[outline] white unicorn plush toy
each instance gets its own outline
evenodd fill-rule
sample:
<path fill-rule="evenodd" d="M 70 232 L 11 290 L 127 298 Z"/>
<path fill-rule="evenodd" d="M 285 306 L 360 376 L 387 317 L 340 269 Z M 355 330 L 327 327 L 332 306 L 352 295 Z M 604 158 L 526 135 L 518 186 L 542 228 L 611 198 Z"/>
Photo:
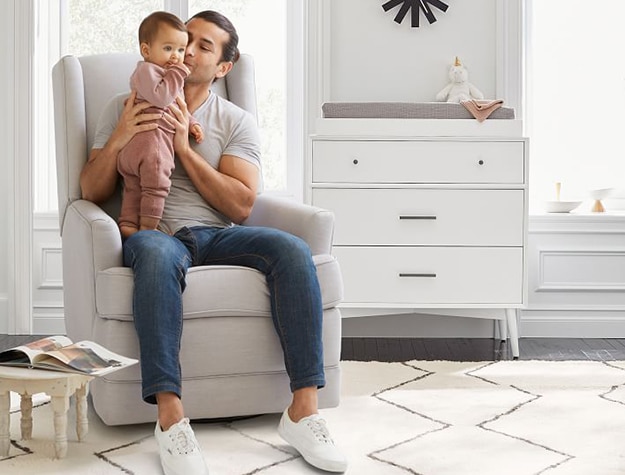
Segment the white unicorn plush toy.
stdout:
<path fill-rule="evenodd" d="M 447 86 L 438 93 L 436 97 L 437 101 L 455 103 L 466 101 L 473 99 L 480 100 L 484 98 L 483 93 L 468 81 L 468 73 L 461 63 L 458 57 L 455 58 L 455 63 L 450 67 L 448 75 L 450 82 Z"/>

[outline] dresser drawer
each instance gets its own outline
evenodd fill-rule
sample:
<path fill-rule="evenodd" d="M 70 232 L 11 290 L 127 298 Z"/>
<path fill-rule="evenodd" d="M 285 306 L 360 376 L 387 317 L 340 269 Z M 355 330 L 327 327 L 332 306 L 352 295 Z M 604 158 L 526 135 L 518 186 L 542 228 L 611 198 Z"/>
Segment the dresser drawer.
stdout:
<path fill-rule="evenodd" d="M 520 184 L 524 182 L 524 143 L 520 141 L 390 141 L 333 141 L 315 140 L 313 144 L 312 177 L 314 183 L 472 183 L 483 184 L 494 183 Z"/>
<path fill-rule="evenodd" d="M 523 248 L 393 247 L 348 247 L 336 246 L 334 251 L 342 270 L 344 285 L 344 304 L 393 304 L 422 306 L 451 304 L 455 305 L 498 304 L 509 305 L 522 303 L 523 276 Z"/>
<path fill-rule="evenodd" d="M 335 212 L 335 245 L 444 245 L 523 246 L 524 190 L 388 189 L 339 189 L 319 188 L 312 191 L 312 204 Z"/>

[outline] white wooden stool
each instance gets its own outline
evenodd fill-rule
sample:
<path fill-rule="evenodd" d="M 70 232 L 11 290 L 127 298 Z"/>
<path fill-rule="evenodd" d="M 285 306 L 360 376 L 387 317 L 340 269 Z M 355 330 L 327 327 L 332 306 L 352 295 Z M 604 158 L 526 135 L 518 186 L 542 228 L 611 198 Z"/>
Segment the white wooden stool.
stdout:
<path fill-rule="evenodd" d="M 18 393 L 21 398 L 20 406 L 21 410 L 21 434 L 22 440 L 30 440 L 32 436 L 32 395 L 38 393 L 45 393 L 51 397 L 51 405 L 54 415 L 55 447 L 55 454 L 57 458 L 64 458 L 67 453 L 67 417 L 69 406 L 69 398 L 75 394 L 77 415 L 76 430 L 79 441 L 83 440 L 88 431 L 87 404 L 88 383 L 94 378 L 88 375 L 16 367 L 0 366 L 0 456 L 7 456 L 10 448 L 10 391 Z"/>

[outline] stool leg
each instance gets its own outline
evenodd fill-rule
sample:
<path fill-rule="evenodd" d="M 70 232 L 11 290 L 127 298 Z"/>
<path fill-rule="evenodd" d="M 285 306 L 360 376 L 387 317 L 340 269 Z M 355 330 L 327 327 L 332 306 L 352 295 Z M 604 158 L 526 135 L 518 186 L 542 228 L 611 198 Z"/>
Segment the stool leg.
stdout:
<path fill-rule="evenodd" d="M 60 459 L 66 457 L 68 445 L 67 442 L 67 415 L 69 407 L 69 397 L 65 396 L 53 396 L 51 399 L 51 404 L 54 414 L 55 446 L 56 457 Z"/>
<path fill-rule="evenodd" d="M 77 415 L 76 428 L 77 436 L 79 441 L 83 441 L 88 433 L 87 402 L 88 382 L 83 385 L 75 391 L 76 401 L 76 407 Z"/>
<path fill-rule="evenodd" d="M 28 394 L 22 394 L 21 397 L 20 407 L 21 409 L 21 432 L 22 440 L 31 440 L 32 436 L 33 421 L 32 416 L 32 410 L 33 406 L 32 401 L 32 395 Z"/>
<path fill-rule="evenodd" d="M 10 392 L 6 391 L 7 392 L 0 392 L 0 457 L 8 456 L 10 444 Z"/>

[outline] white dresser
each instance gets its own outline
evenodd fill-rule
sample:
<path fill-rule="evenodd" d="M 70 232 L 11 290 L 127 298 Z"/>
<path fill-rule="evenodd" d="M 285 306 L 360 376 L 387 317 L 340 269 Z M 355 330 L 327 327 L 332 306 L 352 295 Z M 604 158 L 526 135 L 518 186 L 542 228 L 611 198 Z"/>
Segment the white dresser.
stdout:
<path fill-rule="evenodd" d="M 307 198 L 313 205 L 332 210 L 336 216 L 334 251 L 342 268 L 344 283 L 344 301 L 341 307 L 355 315 L 370 315 L 435 309 L 450 315 L 477 316 L 501 320 L 500 334 L 509 333 L 514 358 L 519 356 L 517 310 L 525 304 L 527 298 L 525 252 L 527 237 L 527 140 L 520 137 L 388 137 L 367 135 L 363 136 L 312 135 L 307 185 Z"/>

